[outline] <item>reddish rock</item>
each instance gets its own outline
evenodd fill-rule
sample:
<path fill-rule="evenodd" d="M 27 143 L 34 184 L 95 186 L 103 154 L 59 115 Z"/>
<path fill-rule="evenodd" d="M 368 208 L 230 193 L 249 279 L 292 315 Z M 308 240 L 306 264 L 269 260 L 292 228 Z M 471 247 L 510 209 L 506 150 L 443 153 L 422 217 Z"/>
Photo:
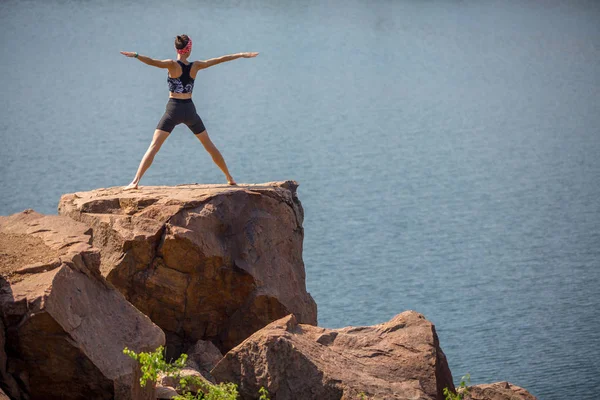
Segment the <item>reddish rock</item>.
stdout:
<path fill-rule="evenodd" d="M 201 391 L 206 392 L 206 388 L 211 382 L 206 379 L 200 372 L 193 368 L 185 367 L 179 371 L 177 376 L 169 376 L 162 374 L 159 375 L 159 385 L 165 387 L 171 387 L 176 389 L 179 394 L 183 394 L 184 390 L 193 393 L 197 393 Z M 188 377 L 193 377 L 197 379 L 201 384 L 192 383 L 188 382 L 188 385 L 183 388 L 179 384 L 181 378 L 185 378 Z"/>
<path fill-rule="evenodd" d="M 272 323 L 254 334 L 228 353 L 210 373 L 220 382 L 230 381 L 238 384 L 242 399 L 255 399 L 261 386 L 267 388 L 273 400 L 301 399 L 337 400 L 341 399 L 356 400 L 362 392 L 367 398 L 386 399 L 443 399 L 442 389 L 446 387 L 454 388 L 451 375 L 445 356 L 440 347 L 434 325 L 417 312 L 407 311 L 382 324 L 368 327 L 350 327 L 339 329 L 328 329 L 299 324 L 294 316 L 290 315 Z"/>
<path fill-rule="evenodd" d="M 170 399 L 174 397 L 179 395 L 179 393 L 173 387 L 157 385 L 155 389 L 155 398 L 158 399 Z"/>
<path fill-rule="evenodd" d="M 7 356 L 5 350 L 5 330 L 4 325 L 0 317 L 0 400 L 4 399 L 4 398 L 8 399 L 7 395 L 2 391 L 2 387 L 5 387 L 6 392 L 11 393 L 16 400 L 21 400 L 21 391 L 15 379 L 8 373 L 7 368 Z M 4 279 L 0 278 L 0 287 L 2 284 L 3 280 Z M 4 395 L 6 397 L 1 397 Z"/>
<path fill-rule="evenodd" d="M 62 196 L 58 212 L 93 227 L 93 244 L 102 250 L 101 273 L 124 294 L 126 298 L 164 330 L 167 336 L 167 357 L 175 357 L 199 340 L 210 340 L 222 351 L 227 351 L 270 322 L 293 312 L 302 323 L 317 324 L 316 304 L 306 291 L 304 265 L 302 259 L 303 223 L 303 209 L 296 195 L 297 183 L 289 181 L 256 185 L 242 185 L 235 187 L 219 185 L 185 185 L 174 187 L 142 187 L 138 190 L 124 191 L 118 188 L 102 189 Z"/>
<path fill-rule="evenodd" d="M 164 333 L 133 306 L 100 275 L 100 252 L 90 245 L 91 240 L 89 228 L 66 217 L 46 216 L 30 211 L 0 218 L 0 232 L 3 242 L 1 269 L 4 277 L 0 281 L 0 314 L 6 333 L 6 350 L 9 376 L 18 384 L 19 392 L 8 394 L 13 398 L 34 399 L 153 399 L 153 388 L 140 389 L 139 384 L 139 369 L 134 361 L 121 352 L 126 346 L 137 351 L 150 351 L 164 343 Z M 25 269 L 34 254 L 36 268 Z M 30 243 L 30 252 L 23 251 L 23 243 Z M 21 274 L 8 276 L 11 271 L 21 271 Z"/>
<path fill-rule="evenodd" d="M 217 347 L 209 341 L 198 341 L 195 345 L 190 347 L 186 352 L 188 356 L 187 366 L 198 371 L 206 379 L 212 383 L 216 383 L 210 372 L 218 363 L 223 357 L 223 356 Z"/>
<path fill-rule="evenodd" d="M 469 394 L 465 399 L 476 400 L 536 400 L 536 397 L 531 394 L 526 390 L 518 386 L 511 384 L 505 381 L 503 382 L 498 382 L 490 384 L 482 384 L 469 387 Z"/>

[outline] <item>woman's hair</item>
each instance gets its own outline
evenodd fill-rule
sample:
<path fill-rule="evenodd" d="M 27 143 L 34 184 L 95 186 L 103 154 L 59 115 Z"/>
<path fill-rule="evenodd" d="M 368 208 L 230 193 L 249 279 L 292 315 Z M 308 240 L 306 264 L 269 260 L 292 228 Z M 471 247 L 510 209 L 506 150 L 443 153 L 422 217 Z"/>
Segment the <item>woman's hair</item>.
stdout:
<path fill-rule="evenodd" d="M 175 39 L 175 45 L 176 49 L 180 50 L 184 48 L 188 43 L 189 39 L 188 35 L 184 35 L 186 34 L 182 35 L 178 35 Z"/>

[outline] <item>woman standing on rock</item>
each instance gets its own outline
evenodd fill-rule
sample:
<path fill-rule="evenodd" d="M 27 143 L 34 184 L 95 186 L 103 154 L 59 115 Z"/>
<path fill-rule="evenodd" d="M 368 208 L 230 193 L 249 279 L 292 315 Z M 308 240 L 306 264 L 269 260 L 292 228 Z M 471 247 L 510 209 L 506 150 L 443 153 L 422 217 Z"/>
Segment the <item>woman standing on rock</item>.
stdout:
<path fill-rule="evenodd" d="M 175 38 L 175 48 L 177 52 L 177 60 L 159 60 L 140 55 L 136 52 L 121 52 L 124 56 L 136 58 L 146 64 L 159 68 L 168 69 L 168 83 L 170 94 L 165 113 L 159 123 L 154 133 L 153 140 L 141 161 L 134 179 L 124 190 L 137 189 L 143 175 L 152 163 L 155 156 L 164 142 L 177 124 L 185 123 L 200 141 L 211 156 L 216 165 L 220 168 L 225 175 L 229 185 L 236 185 L 220 152 L 211 141 L 200 117 L 197 113 L 191 98 L 197 71 L 222 63 L 240 58 L 249 58 L 256 57 L 259 53 L 251 52 L 228 55 L 203 61 L 188 61 L 192 48 L 192 39 L 186 35 L 180 35 Z"/>

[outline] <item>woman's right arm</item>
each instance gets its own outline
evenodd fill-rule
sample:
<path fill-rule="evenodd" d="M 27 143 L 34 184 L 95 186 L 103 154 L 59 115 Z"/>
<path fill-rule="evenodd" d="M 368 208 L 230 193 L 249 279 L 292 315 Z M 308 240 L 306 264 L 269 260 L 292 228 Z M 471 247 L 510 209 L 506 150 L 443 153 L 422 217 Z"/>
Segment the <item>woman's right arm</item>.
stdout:
<path fill-rule="evenodd" d="M 136 52 L 131 52 L 121 51 L 120 53 L 127 57 L 131 57 L 136 58 L 142 62 L 148 65 L 160 68 L 167 69 L 171 68 L 175 65 L 175 61 L 170 59 L 166 60 L 159 60 L 151 58 L 146 56 L 140 55 Z"/>

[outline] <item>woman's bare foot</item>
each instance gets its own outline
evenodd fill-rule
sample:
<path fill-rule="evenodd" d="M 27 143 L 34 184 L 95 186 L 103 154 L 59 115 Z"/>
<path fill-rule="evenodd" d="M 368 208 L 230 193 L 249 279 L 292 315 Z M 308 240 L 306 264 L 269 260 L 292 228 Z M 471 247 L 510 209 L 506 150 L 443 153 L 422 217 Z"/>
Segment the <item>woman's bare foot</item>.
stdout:
<path fill-rule="evenodd" d="M 234 179 L 230 176 L 227 180 L 228 181 L 228 185 L 234 186 L 238 185 L 237 184 Z"/>
<path fill-rule="evenodd" d="M 132 190 L 137 190 L 138 188 L 138 184 L 133 182 L 128 185 L 123 187 L 122 189 L 125 191 Z"/>

